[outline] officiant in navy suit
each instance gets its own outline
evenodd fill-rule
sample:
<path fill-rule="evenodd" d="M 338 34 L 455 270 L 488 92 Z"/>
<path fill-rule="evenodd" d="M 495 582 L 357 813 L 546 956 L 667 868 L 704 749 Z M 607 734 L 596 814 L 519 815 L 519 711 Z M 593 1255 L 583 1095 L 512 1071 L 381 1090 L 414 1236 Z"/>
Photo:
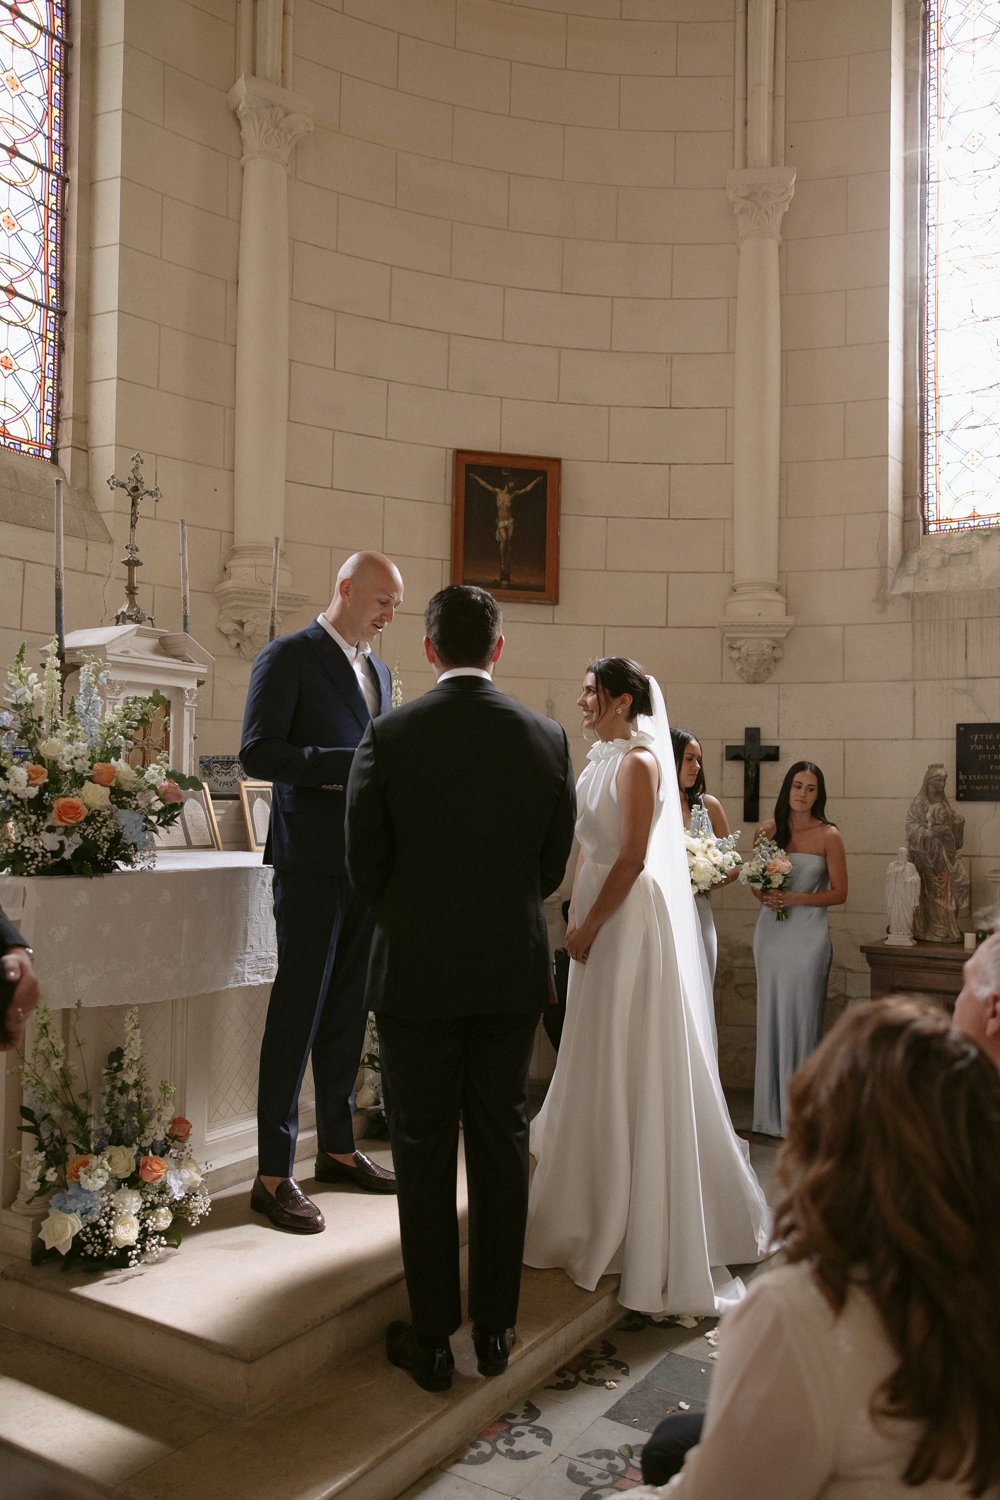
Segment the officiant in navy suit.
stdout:
<path fill-rule="evenodd" d="M 370 724 L 354 757 L 348 790 L 346 863 L 357 890 L 376 912 L 368 982 L 368 1005 L 377 1015 L 398 1192 L 402 1253 L 413 1324 L 393 1323 L 387 1333 L 387 1356 L 427 1390 L 448 1390 L 454 1365 L 448 1337 L 462 1321 L 456 1188 L 459 1121 L 463 1124 L 469 1204 L 469 1310 L 479 1371 L 492 1377 L 505 1371 L 515 1335 L 528 1190 L 528 1069 L 538 1017 L 549 993 L 550 969 L 543 901 L 562 881 L 574 831 L 575 791 L 566 734 L 558 724 L 506 698 L 493 684 L 492 671 L 503 649 L 500 609 L 484 589 L 454 585 L 437 593 L 426 608 L 424 648 L 438 682 L 424 697 Z"/>
<path fill-rule="evenodd" d="M 342 564 L 331 606 L 304 630 L 273 640 L 256 658 L 248 691 L 240 756 L 247 774 L 273 782 L 271 817 L 263 861 L 274 865 L 273 894 L 279 958 L 261 1046 L 258 1095 L 258 1170 L 250 1205 L 279 1228 L 300 1233 L 321 1232 L 325 1226 L 321 1212 L 294 1180 L 299 1090 L 311 1054 L 315 1088 L 318 1148 L 314 1174 L 319 1181 L 350 1184 L 370 1192 L 395 1192 L 395 1177 L 355 1149 L 352 1122 L 353 1089 L 363 1047 L 367 1011 L 363 995 L 372 929 L 371 916 L 355 894 L 346 873 L 344 823 L 347 779 L 356 747 L 372 718 L 389 710 L 391 700 L 391 673 L 370 651 L 403 599 L 403 582 L 395 563 L 378 552 L 359 552 Z"/>

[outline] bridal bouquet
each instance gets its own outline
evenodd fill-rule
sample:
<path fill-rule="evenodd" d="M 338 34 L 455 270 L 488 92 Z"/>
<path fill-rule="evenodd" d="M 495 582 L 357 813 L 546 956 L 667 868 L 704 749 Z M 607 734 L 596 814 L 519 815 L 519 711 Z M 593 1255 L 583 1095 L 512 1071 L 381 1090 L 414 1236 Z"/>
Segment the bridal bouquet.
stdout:
<path fill-rule="evenodd" d="M 725 882 L 729 873 L 742 864 L 742 858 L 735 847 L 739 840 L 739 832 L 718 839 L 714 834 L 685 832 L 685 843 L 692 889 L 697 894 L 704 894 L 714 886 Z"/>
<path fill-rule="evenodd" d="M 85 1081 L 78 1092 L 76 1063 L 68 1055 L 53 1014 L 41 1005 L 36 1012 L 34 1043 L 20 1070 L 26 1102 L 21 1110 L 23 1133 L 34 1138 L 35 1148 L 25 1155 L 31 1200 L 51 1194 L 34 1260 L 54 1252 L 63 1256 L 63 1269 L 99 1270 L 156 1261 L 168 1244 L 180 1245 L 179 1221 L 196 1224 L 211 1208 L 209 1196 L 202 1188 L 203 1170 L 189 1152 L 190 1121 L 169 1112 L 174 1086 L 162 1080 L 154 1096 L 146 1072 L 137 1010 L 125 1012 L 125 1044 L 108 1055 L 96 1109 Z M 72 1023 L 71 1053 L 82 1059 L 78 1007 Z"/>
<path fill-rule="evenodd" d="M 61 709 L 62 685 L 55 641 L 51 642 L 42 679 L 26 666 L 23 644 L 7 674 L 0 717 L 0 870 L 16 875 L 95 875 L 113 872 L 119 865 L 134 866 L 153 863 L 152 829 L 169 827 L 180 815 L 184 790 L 200 787 L 200 780 L 167 770 L 165 755 L 143 770 L 132 767 L 127 757 L 138 735 L 167 702 L 160 693 L 130 698 L 107 712 L 99 694 L 109 675 L 99 662 L 86 661 L 81 669 L 79 690 L 64 714 Z"/>
<path fill-rule="evenodd" d="M 781 888 L 792 869 L 792 865 L 785 851 L 772 840 L 760 838 L 755 846 L 751 859 L 743 863 L 739 877 L 740 881 L 750 887 L 766 893 Z M 788 910 L 782 909 L 774 913 L 778 921 L 788 920 Z"/>

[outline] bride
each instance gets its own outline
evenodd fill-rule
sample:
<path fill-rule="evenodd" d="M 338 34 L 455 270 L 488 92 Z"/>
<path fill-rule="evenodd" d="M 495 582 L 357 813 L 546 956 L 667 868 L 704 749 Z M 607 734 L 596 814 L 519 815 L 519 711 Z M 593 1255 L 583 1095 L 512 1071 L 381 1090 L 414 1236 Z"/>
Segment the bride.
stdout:
<path fill-rule="evenodd" d="M 744 1143 L 734 1133 L 722 1093 L 683 841 L 669 728 L 660 687 L 634 661 L 603 657 L 586 670 L 580 702 L 584 726 L 598 736 L 578 784 L 578 859 L 565 944 L 572 958 L 565 1026 L 552 1083 L 531 1133 L 531 1149 L 538 1161 L 530 1192 L 525 1261 L 536 1267 L 563 1266 L 577 1284 L 591 1290 L 605 1273 L 620 1274 L 619 1300 L 625 1307 L 652 1315 L 719 1313 L 745 1295 L 726 1264 L 756 1262 L 767 1250 L 768 1212 Z"/>

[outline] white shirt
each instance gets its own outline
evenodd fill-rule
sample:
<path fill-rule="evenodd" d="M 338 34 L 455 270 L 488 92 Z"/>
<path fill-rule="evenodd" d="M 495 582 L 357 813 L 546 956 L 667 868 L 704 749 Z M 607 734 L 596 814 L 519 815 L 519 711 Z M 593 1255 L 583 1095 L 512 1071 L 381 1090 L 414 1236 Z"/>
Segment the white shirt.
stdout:
<path fill-rule="evenodd" d="M 437 679 L 438 684 L 452 678 L 466 676 L 477 676 L 492 682 L 492 675 L 487 670 L 473 667 L 456 667 L 441 673 Z"/>
<path fill-rule="evenodd" d="M 715 1500 L 732 1495 L 745 1500 L 910 1500 L 958 1500 L 968 1493 L 957 1481 L 930 1480 L 916 1491 L 903 1483 L 902 1473 L 917 1442 L 918 1424 L 898 1419 L 874 1424 L 869 1409 L 873 1392 L 898 1363 L 875 1305 L 863 1291 L 852 1287 L 840 1316 L 835 1316 L 807 1265 L 801 1262 L 765 1273 L 752 1283 L 745 1301 L 726 1314 L 720 1332 L 718 1367 L 713 1378 L 701 1443 L 689 1452 L 681 1473 L 663 1487 L 644 1486 L 629 1491 L 629 1500 L 655 1496 L 667 1500 Z"/>
<path fill-rule="evenodd" d="M 380 695 L 372 674 L 367 665 L 367 658 L 371 652 L 370 644 L 360 640 L 356 646 L 347 642 L 332 625 L 325 615 L 321 614 L 316 619 L 326 632 L 342 649 L 354 671 L 370 713 L 373 717 L 377 714 L 380 704 Z"/>

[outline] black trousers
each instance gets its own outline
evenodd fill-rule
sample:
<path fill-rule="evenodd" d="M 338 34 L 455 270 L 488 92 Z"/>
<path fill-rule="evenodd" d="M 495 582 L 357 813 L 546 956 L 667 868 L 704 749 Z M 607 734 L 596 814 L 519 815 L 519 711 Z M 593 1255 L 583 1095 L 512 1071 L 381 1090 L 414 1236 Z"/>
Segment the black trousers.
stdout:
<path fill-rule="evenodd" d="M 646 1484 L 661 1486 L 681 1470 L 688 1451 L 700 1442 L 704 1418 L 704 1412 L 677 1412 L 669 1415 L 660 1422 L 643 1448 L 640 1461 L 643 1480 Z"/>
<path fill-rule="evenodd" d="M 343 878 L 276 870 L 272 879 L 279 965 L 271 993 L 260 1056 L 258 1094 L 258 1168 L 263 1175 L 292 1176 L 298 1125 L 298 1097 L 305 1069 L 311 1053 L 316 1097 L 319 1148 L 339 1155 L 354 1151 L 352 1116 L 354 1086 L 363 1046 L 367 1013 L 364 995 L 373 919 Z"/>
<path fill-rule="evenodd" d="M 397 1192 L 403 1261 L 413 1325 L 420 1335 L 445 1337 L 462 1323 L 456 1194 L 459 1121 L 463 1125 L 469 1205 L 469 1314 L 473 1322 L 495 1332 L 514 1326 L 517 1314 L 528 1195 L 528 1070 L 538 1016 L 532 1014 L 416 1019 L 377 1015 Z"/>

